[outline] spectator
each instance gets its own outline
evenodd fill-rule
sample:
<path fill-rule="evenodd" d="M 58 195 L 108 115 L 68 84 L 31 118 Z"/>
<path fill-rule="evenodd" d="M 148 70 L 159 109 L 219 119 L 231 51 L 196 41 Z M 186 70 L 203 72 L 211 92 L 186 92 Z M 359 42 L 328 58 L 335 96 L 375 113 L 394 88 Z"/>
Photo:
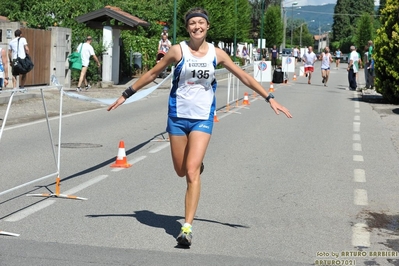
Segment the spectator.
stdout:
<path fill-rule="evenodd" d="M 88 90 L 91 86 L 88 84 L 86 76 L 88 67 L 89 65 L 91 55 L 97 63 L 97 66 L 100 67 L 100 63 L 97 57 L 91 44 L 92 42 L 92 37 L 87 35 L 86 42 L 84 43 L 79 44 L 76 50 L 78 53 L 81 50 L 82 67 L 79 80 L 78 83 L 77 89 L 75 89 L 79 92 L 82 91 L 81 86 L 81 85 L 84 81 L 85 86 L 85 90 Z"/>
<path fill-rule="evenodd" d="M 171 42 L 168 40 L 168 36 L 165 34 L 163 34 L 161 40 L 159 41 L 158 50 L 159 51 L 163 51 L 161 52 L 167 53 L 169 50 L 171 46 Z"/>
<path fill-rule="evenodd" d="M 370 46 L 366 45 L 364 47 L 364 52 L 363 56 L 365 64 L 364 70 L 365 82 L 365 89 L 368 89 L 370 87 L 370 83 L 369 70 L 370 63 L 368 59 L 368 55 L 369 47 Z"/>
<path fill-rule="evenodd" d="M 161 34 L 161 36 L 164 35 L 168 36 L 168 27 L 166 26 L 165 25 Z"/>
<path fill-rule="evenodd" d="M 369 63 L 367 67 L 366 67 L 369 71 L 369 76 L 368 74 L 369 80 L 369 89 L 373 89 L 374 88 L 375 70 L 374 65 L 374 61 L 373 54 L 374 56 L 373 46 L 373 42 L 370 40 L 368 43 L 369 48 L 368 51 L 368 59 Z"/>
<path fill-rule="evenodd" d="M 8 67 L 8 63 L 6 50 L 5 50 L 0 47 L 0 90 L 1 92 L 2 88 L 7 86 L 9 81 L 9 77 L 8 76 L 9 72 Z"/>
<path fill-rule="evenodd" d="M 10 63 L 12 68 L 12 76 L 13 88 L 16 88 L 17 84 L 17 78 L 20 74 L 13 68 L 14 63 L 17 59 L 17 57 L 24 59 L 29 52 L 28 44 L 26 39 L 22 37 L 22 33 L 19 29 L 14 32 L 15 38 L 9 42 L 9 50 L 8 54 Z M 26 91 L 24 85 L 25 87 L 26 78 L 26 74 L 21 74 L 21 76 L 19 82 L 19 89 L 21 89 L 23 93 L 24 92 Z"/>
<path fill-rule="evenodd" d="M 352 90 L 356 90 L 357 86 L 356 78 L 356 74 L 358 71 L 358 66 L 359 56 L 356 50 L 355 46 L 352 45 L 350 48 L 351 52 L 349 55 L 349 61 L 347 70 L 348 72 L 349 89 Z"/>
<path fill-rule="evenodd" d="M 273 45 L 273 48 L 271 49 L 272 59 L 271 61 L 273 69 L 276 69 L 277 67 L 278 50 L 276 47 L 276 45 Z"/>
<path fill-rule="evenodd" d="M 244 60 L 246 65 L 247 64 L 249 63 L 249 54 L 246 46 L 244 46 L 242 52 L 242 57 Z"/>

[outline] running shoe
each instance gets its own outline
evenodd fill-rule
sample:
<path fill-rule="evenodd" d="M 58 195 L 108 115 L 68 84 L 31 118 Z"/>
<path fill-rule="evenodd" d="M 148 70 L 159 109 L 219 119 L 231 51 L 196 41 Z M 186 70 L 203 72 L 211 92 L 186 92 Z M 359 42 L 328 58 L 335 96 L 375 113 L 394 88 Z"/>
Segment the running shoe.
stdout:
<path fill-rule="evenodd" d="M 76 91 L 79 92 L 81 92 L 82 91 L 80 87 L 77 87 Z"/>
<path fill-rule="evenodd" d="M 86 91 L 90 89 L 91 87 L 91 85 L 87 85 L 86 87 L 85 85 L 85 89 Z"/>
<path fill-rule="evenodd" d="M 176 239 L 179 245 L 188 247 L 191 245 L 192 239 L 192 227 L 190 226 L 191 227 L 185 226 L 187 227 L 181 227 L 181 231 L 177 238 Z"/>

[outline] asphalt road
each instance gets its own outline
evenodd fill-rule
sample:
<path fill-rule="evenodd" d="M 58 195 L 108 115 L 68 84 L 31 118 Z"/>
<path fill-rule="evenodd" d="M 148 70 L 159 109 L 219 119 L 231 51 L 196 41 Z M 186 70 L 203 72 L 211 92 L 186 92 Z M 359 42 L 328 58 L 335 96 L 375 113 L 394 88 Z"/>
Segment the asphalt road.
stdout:
<path fill-rule="evenodd" d="M 194 225 L 193 246 L 189 249 L 177 248 L 175 239 L 183 222 L 185 181 L 176 176 L 172 168 L 168 141 L 164 141 L 168 90 L 157 90 L 144 99 L 121 107 L 112 112 L 106 112 L 105 107 L 97 108 L 85 112 L 71 113 L 63 117 L 60 165 L 61 193 L 87 198 L 83 200 L 26 196 L 32 193 L 55 193 L 55 176 L 41 178 L 57 172 L 56 154 L 58 147 L 51 144 L 45 121 L 12 124 L 4 131 L 0 144 L 1 179 L 0 200 L 0 230 L 21 234 L 17 237 L 0 235 L 0 265 L 273 265 L 321 265 L 331 263 L 346 265 L 398 265 L 399 240 L 398 232 L 398 166 L 399 159 L 394 140 L 395 133 L 383 120 L 393 116 L 391 124 L 398 123 L 394 106 L 390 113 L 379 104 L 362 101 L 361 93 L 347 90 L 346 71 L 332 69 L 328 88 L 323 86 L 318 72 L 314 75 L 312 85 L 308 85 L 304 76 L 285 85 L 274 84 L 276 99 L 290 109 L 293 119 L 275 115 L 266 102 L 240 84 L 238 105 L 226 111 L 228 79 L 220 79 L 217 95 L 219 122 L 215 124 L 213 136 L 204 162 L 205 170 L 202 176 L 202 194 Z M 115 160 L 120 139 L 124 141 L 128 160 L 133 166 L 126 169 L 117 169 L 109 167 Z M 50 127 L 56 143 L 59 129 L 57 119 L 50 119 Z M 250 93 L 250 106 L 241 105 L 244 92 Z"/>

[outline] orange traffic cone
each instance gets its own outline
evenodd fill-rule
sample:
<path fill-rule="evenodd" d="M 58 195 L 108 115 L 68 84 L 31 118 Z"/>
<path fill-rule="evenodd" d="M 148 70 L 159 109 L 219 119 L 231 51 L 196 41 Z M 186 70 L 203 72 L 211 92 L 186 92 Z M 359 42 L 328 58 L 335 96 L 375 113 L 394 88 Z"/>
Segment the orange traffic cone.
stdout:
<path fill-rule="evenodd" d="M 297 78 L 296 79 L 296 74 L 294 74 L 293 79 L 295 82 Z"/>
<path fill-rule="evenodd" d="M 214 111 L 214 122 L 219 122 L 219 120 L 216 114 L 216 111 Z"/>
<path fill-rule="evenodd" d="M 119 146 L 117 158 L 115 163 L 111 165 L 111 167 L 115 167 L 126 168 L 133 166 L 127 162 L 127 160 L 124 143 L 123 141 L 120 141 Z"/>
<path fill-rule="evenodd" d="M 246 91 L 244 94 L 244 98 L 242 104 L 243 105 L 250 105 L 249 101 L 248 94 Z"/>
<path fill-rule="evenodd" d="M 274 92 L 275 91 L 273 85 L 272 81 L 270 84 L 269 92 Z"/>

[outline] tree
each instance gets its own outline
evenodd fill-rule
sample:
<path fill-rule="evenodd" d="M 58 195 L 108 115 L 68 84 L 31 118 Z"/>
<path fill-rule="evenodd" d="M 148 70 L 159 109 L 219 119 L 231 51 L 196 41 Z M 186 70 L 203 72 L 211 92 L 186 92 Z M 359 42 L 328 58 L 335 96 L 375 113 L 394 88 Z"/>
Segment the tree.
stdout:
<path fill-rule="evenodd" d="M 350 2 L 350 0 L 337 0 L 337 3 L 334 9 L 334 14 L 333 19 L 334 21 L 332 26 L 333 34 L 333 41 L 339 41 L 344 39 L 351 35 L 350 19 L 349 16 L 342 14 L 347 14 L 349 8 Z"/>
<path fill-rule="evenodd" d="M 334 10 L 333 35 L 333 41 L 335 42 L 335 46 L 341 47 L 341 50 L 345 52 L 349 52 L 349 46 L 355 42 L 355 36 L 357 32 L 357 22 L 361 16 L 360 14 L 366 13 L 370 15 L 374 15 L 374 0 L 338 0 Z"/>
<path fill-rule="evenodd" d="M 374 43 L 375 47 L 374 48 L 375 53 L 373 57 L 375 61 L 376 81 L 375 85 L 378 92 L 382 94 L 386 99 L 393 103 L 398 104 L 399 102 L 399 55 L 399 25 L 398 21 L 399 7 L 397 0 L 387 0 L 385 5 L 382 9 L 380 18 L 382 27 L 377 30 L 377 36 Z"/>
<path fill-rule="evenodd" d="M 314 44 L 313 36 L 309 31 L 308 25 L 302 20 L 298 20 L 299 24 L 294 28 L 293 40 L 293 44 L 299 44 L 299 46 L 302 44 L 301 48 L 302 47 L 313 46 Z M 302 29 L 302 34 L 301 31 L 301 27 Z M 302 28 L 301 26 L 302 24 Z M 302 35 L 302 39 L 301 37 Z"/>
<path fill-rule="evenodd" d="M 366 13 L 363 13 L 363 14 L 359 19 L 357 22 L 357 31 L 355 35 L 355 45 L 358 49 L 362 49 L 367 44 L 369 40 L 373 40 L 373 17 Z"/>
<path fill-rule="evenodd" d="M 279 6 L 277 5 L 272 5 L 268 7 L 264 17 L 264 28 L 263 35 L 266 40 L 267 46 L 270 47 L 274 45 L 278 46 L 282 43 L 283 39 L 283 25 L 281 17 L 281 10 Z"/>
<path fill-rule="evenodd" d="M 210 0 L 177 0 L 177 26 L 173 30 L 174 6 L 174 1 L 156 0 L 146 0 L 144 4 L 142 0 L 108 0 L 88 1 L 72 0 L 64 1 L 44 0 L 40 1 L 34 0 L 0 0 L 1 15 L 7 16 L 12 21 L 24 21 L 27 27 L 47 29 L 48 27 L 59 26 L 72 29 L 72 47 L 75 48 L 87 35 L 91 35 L 95 41 L 101 44 L 102 30 L 91 29 L 77 22 L 74 18 L 102 8 L 108 5 L 119 7 L 123 10 L 148 22 L 150 26 L 145 28 L 139 27 L 134 31 L 123 31 L 122 36 L 122 47 L 125 54 L 121 59 L 127 61 L 131 50 L 142 53 L 143 66 L 149 68 L 154 64 L 156 55 L 157 42 L 163 27 L 159 22 L 165 22 L 169 28 L 169 32 L 176 30 L 176 35 L 179 40 L 186 39 L 188 35 L 185 26 L 184 16 L 186 11 L 195 6 L 201 6 L 209 11 L 211 24 L 207 40 L 216 44 L 221 41 L 231 44 L 235 39 L 239 42 L 247 42 L 252 40 L 250 33 L 251 25 L 251 6 L 248 0 L 222 0 L 218 1 Z M 129 64 L 122 62 L 124 66 Z M 169 34 L 170 38 L 174 36 Z"/>

